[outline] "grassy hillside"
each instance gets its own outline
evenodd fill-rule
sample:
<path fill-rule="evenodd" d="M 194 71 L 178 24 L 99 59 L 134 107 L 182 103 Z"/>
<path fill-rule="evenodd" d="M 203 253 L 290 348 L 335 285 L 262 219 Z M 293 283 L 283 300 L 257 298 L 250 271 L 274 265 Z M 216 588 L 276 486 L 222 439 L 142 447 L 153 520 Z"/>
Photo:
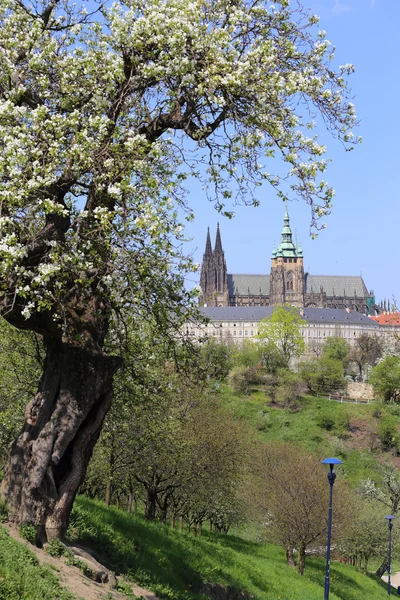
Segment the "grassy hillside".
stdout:
<path fill-rule="evenodd" d="M 197 597 L 204 581 L 232 586 L 249 593 L 257 600 L 320 600 L 323 593 L 325 562 L 321 559 L 308 559 L 305 575 L 301 577 L 291 568 L 286 565 L 283 551 L 276 546 L 246 541 L 238 537 L 212 534 L 205 532 L 200 538 L 156 523 L 149 523 L 139 516 L 131 515 L 115 508 L 108 509 L 104 504 L 80 496 L 75 505 L 71 530 L 81 541 L 95 548 L 104 561 L 118 571 L 131 576 L 139 583 L 151 589 L 161 597 L 177 600 L 190 600 Z M 380 581 L 357 572 L 354 568 L 334 562 L 332 569 L 331 600 L 365 599 L 374 600 L 382 597 L 385 592 L 385 585 Z"/>
<path fill-rule="evenodd" d="M 221 390 L 221 400 L 228 410 L 249 422 L 258 431 L 258 435 L 263 441 L 270 442 L 284 441 L 298 444 L 308 451 L 312 452 L 321 457 L 336 456 L 343 460 L 342 472 L 350 482 L 356 485 L 362 480 L 376 475 L 376 469 L 379 461 L 396 458 L 399 449 L 396 434 L 400 423 L 399 414 L 400 407 L 374 404 L 365 405 L 340 403 L 310 396 L 306 396 L 300 400 L 297 410 L 289 410 L 277 404 L 271 404 L 262 390 L 255 390 L 248 396 L 234 394 L 228 386 L 223 386 Z M 393 448 L 383 448 L 381 438 L 386 428 L 393 428 Z"/>
<path fill-rule="evenodd" d="M 6 530 L 0 526 L 0 600 L 74 600 L 74 596 L 60 586 L 56 573 L 49 567 L 40 565 L 34 554 L 24 545 L 11 538 Z"/>

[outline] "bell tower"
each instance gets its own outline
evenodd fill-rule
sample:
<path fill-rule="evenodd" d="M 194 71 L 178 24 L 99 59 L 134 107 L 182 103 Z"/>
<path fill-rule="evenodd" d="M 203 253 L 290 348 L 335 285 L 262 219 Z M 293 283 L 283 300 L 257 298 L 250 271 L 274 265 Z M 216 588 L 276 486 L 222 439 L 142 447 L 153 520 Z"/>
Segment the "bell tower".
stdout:
<path fill-rule="evenodd" d="M 281 236 L 281 242 L 277 249 L 273 250 L 271 261 L 270 290 L 270 305 L 289 304 L 293 306 L 304 307 L 304 274 L 303 253 L 301 248 L 293 243 L 293 239 L 288 211 L 286 204 L 284 219 L 284 224 Z"/>
<path fill-rule="evenodd" d="M 199 302 L 201 306 L 228 306 L 229 302 L 228 279 L 226 262 L 222 246 L 220 230 L 218 222 L 214 250 L 212 250 L 209 228 L 208 227 L 205 252 L 204 252 L 200 278 L 200 285 L 202 292 Z"/>

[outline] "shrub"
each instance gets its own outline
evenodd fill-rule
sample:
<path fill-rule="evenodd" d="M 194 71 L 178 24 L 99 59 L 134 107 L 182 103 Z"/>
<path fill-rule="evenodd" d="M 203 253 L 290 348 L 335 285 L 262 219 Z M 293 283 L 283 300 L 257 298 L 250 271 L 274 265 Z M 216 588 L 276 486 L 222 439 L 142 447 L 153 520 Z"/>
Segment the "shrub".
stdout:
<path fill-rule="evenodd" d="M 331 431 L 335 428 L 336 424 L 336 420 L 334 415 L 329 411 L 323 411 L 317 415 L 316 420 L 318 426 L 327 431 Z"/>
<path fill-rule="evenodd" d="M 320 359 L 314 359 L 308 362 L 301 363 L 299 371 L 301 377 L 311 393 L 328 393 L 337 391 L 344 388 L 347 385 L 343 375 L 343 366 L 341 362 L 331 358 L 324 357 Z"/>
<path fill-rule="evenodd" d="M 35 527 L 33 525 L 27 524 L 22 524 L 20 527 L 20 535 L 30 543 L 34 545 L 36 541 L 36 536 L 37 532 Z"/>
<path fill-rule="evenodd" d="M 55 557 L 59 557 L 65 554 L 66 549 L 63 543 L 58 539 L 54 539 L 49 542 L 46 546 L 46 551 L 50 556 Z"/>
<path fill-rule="evenodd" d="M 400 357 L 396 356 L 386 356 L 378 365 L 373 368 L 369 377 L 369 381 L 373 386 L 375 391 L 385 402 L 396 401 L 400 400 Z"/>
<path fill-rule="evenodd" d="M 389 450 L 396 449 L 396 452 L 400 447 L 400 438 L 398 428 L 398 419 L 391 415 L 387 415 L 381 419 L 378 425 L 377 433 L 383 449 L 388 451 Z"/>
<path fill-rule="evenodd" d="M 229 379 L 228 377 L 229 385 L 231 386 L 235 393 L 249 394 L 251 390 L 251 385 L 261 384 L 265 382 L 264 376 L 257 367 L 247 367 L 238 365 L 238 366 L 233 368 L 229 374 Z"/>
<path fill-rule="evenodd" d="M 303 381 L 298 375 L 286 370 L 281 370 L 278 375 L 279 385 L 276 392 L 276 399 L 284 408 L 288 408 L 290 410 L 297 410 L 299 407 L 299 401 L 306 391 L 306 387 Z"/>

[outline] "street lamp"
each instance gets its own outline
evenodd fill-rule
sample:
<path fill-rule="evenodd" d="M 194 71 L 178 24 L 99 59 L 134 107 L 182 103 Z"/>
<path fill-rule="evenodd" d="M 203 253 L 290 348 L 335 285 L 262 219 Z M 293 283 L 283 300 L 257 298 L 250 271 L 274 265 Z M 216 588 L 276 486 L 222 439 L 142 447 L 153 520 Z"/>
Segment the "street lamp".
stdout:
<path fill-rule="evenodd" d="M 392 515 L 385 516 L 385 518 L 388 522 L 389 531 L 389 535 L 388 556 L 388 566 L 387 570 L 388 574 L 388 595 L 391 595 L 391 557 L 392 539 L 392 535 L 393 521 L 396 517 Z"/>
<path fill-rule="evenodd" d="M 330 555 L 331 537 L 332 515 L 332 499 L 333 485 L 336 478 L 336 474 L 334 470 L 334 466 L 342 463 L 342 461 L 336 458 L 327 458 L 322 461 L 322 464 L 328 464 L 330 468 L 328 475 L 328 479 L 330 487 L 330 495 L 328 517 L 328 537 L 327 542 L 326 565 L 325 587 L 324 590 L 324 600 L 329 600 L 330 578 Z"/>

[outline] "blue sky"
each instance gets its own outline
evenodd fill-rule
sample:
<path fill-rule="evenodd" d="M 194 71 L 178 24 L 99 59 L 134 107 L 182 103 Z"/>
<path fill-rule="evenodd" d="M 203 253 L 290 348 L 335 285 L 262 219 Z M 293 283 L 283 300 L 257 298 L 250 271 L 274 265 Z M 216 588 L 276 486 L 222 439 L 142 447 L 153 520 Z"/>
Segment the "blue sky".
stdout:
<path fill-rule="evenodd" d="M 303 4 L 321 17 L 319 28 L 327 30 L 327 37 L 336 48 L 337 64 L 353 63 L 357 69 L 350 79 L 358 117 L 361 121 L 357 133 L 363 137 L 363 144 L 355 148 L 353 152 L 345 152 L 340 144 L 324 135 L 328 148 L 328 157 L 333 158 L 325 177 L 336 191 L 332 213 L 326 220 L 327 226 L 314 241 L 309 235 L 310 209 L 305 203 L 293 201 L 289 205 L 292 229 L 296 231 L 304 252 L 306 270 L 314 274 L 362 275 L 368 288 L 374 290 L 377 301 L 394 296 L 400 307 L 399 247 L 400 243 L 399 177 L 400 167 L 400 80 L 399 53 L 400 0 L 303 0 Z M 261 206 L 257 208 L 235 207 L 235 217 L 231 220 L 219 216 L 207 201 L 200 185 L 194 182 L 189 189 L 189 200 L 196 213 L 196 220 L 185 227 L 190 240 L 186 250 L 193 251 L 196 260 L 201 263 L 208 225 L 214 242 L 216 225 L 219 219 L 228 270 L 232 273 L 268 273 L 274 241 L 278 242 L 283 223 L 284 205 L 267 185 L 263 188 Z"/>

